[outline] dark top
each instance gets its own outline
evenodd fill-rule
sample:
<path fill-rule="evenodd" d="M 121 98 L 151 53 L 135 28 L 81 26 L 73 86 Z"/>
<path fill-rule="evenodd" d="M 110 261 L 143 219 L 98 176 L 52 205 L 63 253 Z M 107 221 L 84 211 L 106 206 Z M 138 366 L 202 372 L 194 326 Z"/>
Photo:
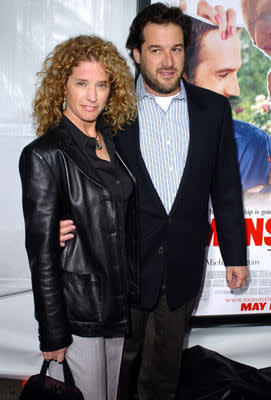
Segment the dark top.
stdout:
<path fill-rule="evenodd" d="M 20 170 L 23 192 L 23 204 L 26 233 L 26 245 L 31 273 L 35 305 L 35 316 L 39 323 L 39 334 L 42 351 L 53 351 L 71 344 L 72 334 L 84 337 L 120 337 L 128 333 L 129 326 L 128 315 L 128 300 L 127 295 L 135 300 L 138 296 L 137 241 L 135 235 L 136 229 L 126 230 L 127 248 L 133 250 L 126 253 L 125 248 L 121 248 L 120 232 L 125 231 L 125 226 L 121 226 L 116 200 L 98 175 L 96 168 L 90 163 L 73 137 L 72 124 L 63 118 L 60 124 L 47 130 L 42 136 L 36 139 L 25 147 L 20 158 Z M 68 217 L 73 218 L 77 226 L 74 238 L 63 248 L 59 248 L 59 221 Z M 134 185 L 135 181 L 129 170 L 115 152 L 116 157 Z M 128 201 L 129 215 L 133 202 L 135 211 L 135 189 Z M 136 217 L 134 212 L 127 220 L 128 226 L 136 226 Z M 127 257 L 127 269 L 123 266 L 122 257 Z"/>
<path fill-rule="evenodd" d="M 89 162 L 89 168 L 94 168 L 108 190 L 116 201 L 117 212 L 120 223 L 119 228 L 120 232 L 120 249 L 126 249 L 126 237 L 125 232 L 121 227 L 125 226 L 125 222 L 127 211 L 127 207 L 128 199 L 132 192 L 133 186 L 131 179 L 120 164 L 120 162 L 115 155 L 115 146 L 111 128 L 100 119 L 97 122 L 97 128 L 102 135 L 111 161 L 106 161 L 96 156 L 96 139 L 88 136 L 79 129 L 65 116 L 63 116 L 63 121 L 69 130 L 73 138 Z M 126 251 L 121 251 L 121 258 L 125 272 L 127 269 L 127 262 Z"/>

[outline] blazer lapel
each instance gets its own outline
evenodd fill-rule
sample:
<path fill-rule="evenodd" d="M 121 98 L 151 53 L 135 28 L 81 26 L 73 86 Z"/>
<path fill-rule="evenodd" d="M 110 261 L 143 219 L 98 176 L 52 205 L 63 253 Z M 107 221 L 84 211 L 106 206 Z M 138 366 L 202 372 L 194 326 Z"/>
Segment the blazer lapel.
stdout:
<path fill-rule="evenodd" d="M 137 118 L 134 123 L 126 128 L 124 132 L 120 132 L 116 138 L 117 146 L 120 154 L 124 160 L 126 164 L 135 176 L 138 182 L 137 176 L 139 175 L 142 177 L 140 181 L 143 182 L 144 186 L 149 188 L 152 197 L 152 201 L 154 202 L 161 213 L 166 213 L 166 212 L 159 196 L 154 186 L 142 156 L 140 149 L 139 128 L 139 123 Z"/>
<path fill-rule="evenodd" d="M 206 111 L 206 106 L 201 103 L 200 98 L 196 97 L 193 91 L 193 87 L 183 80 L 185 87 L 187 95 L 188 108 L 189 120 L 189 144 L 187 157 L 186 162 L 183 173 L 177 193 L 173 204 L 171 209 L 170 214 L 174 213 L 174 212 L 181 197 L 185 196 L 185 186 L 188 184 L 193 184 L 189 176 L 191 168 L 193 164 L 194 156 L 194 149 L 199 146 L 200 138 L 202 138 L 204 127 L 200 125 L 204 119 L 204 114 Z"/>

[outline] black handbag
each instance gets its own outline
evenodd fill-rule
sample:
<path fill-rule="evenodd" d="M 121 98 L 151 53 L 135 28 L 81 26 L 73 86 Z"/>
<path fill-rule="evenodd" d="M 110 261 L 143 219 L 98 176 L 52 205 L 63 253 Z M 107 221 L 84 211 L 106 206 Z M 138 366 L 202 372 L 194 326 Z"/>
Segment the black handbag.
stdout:
<path fill-rule="evenodd" d="M 40 373 L 36 375 L 31 376 L 26 383 L 20 396 L 19 400 L 84 400 L 83 396 L 81 392 L 76 386 L 70 369 L 65 358 L 63 362 L 64 382 L 55 379 L 46 375 L 50 362 L 45 360 L 42 365 Z"/>

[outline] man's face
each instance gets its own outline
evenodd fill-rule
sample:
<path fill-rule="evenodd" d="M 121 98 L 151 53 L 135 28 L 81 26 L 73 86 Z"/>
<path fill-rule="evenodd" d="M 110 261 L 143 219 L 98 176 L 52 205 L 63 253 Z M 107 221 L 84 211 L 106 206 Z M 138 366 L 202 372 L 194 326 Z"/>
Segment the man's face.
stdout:
<path fill-rule="evenodd" d="M 180 92 L 180 80 L 182 75 L 184 63 L 184 47 L 183 32 L 181 28 L 174 24 L 161 24 L 148 23 L 145 27 L 143 32 L 145 41 L 142 45 L 141 50 L 135 49 L 133 51 L 134 59 L 139 65 L 147 92 L 159 96 L 170 96 Z"/>
<path fill-rule="evenodd" d="M 241 66 L 241 57 L 240 32 L 237 32 L 234 36 L 229 36 L 227 40 L 222 40 L 218 30 L 212 30 L 204 35 L 201 41 L 201 47 L 198 59 L 199 63 L 195 71 L 194 84 L 211 90 L 221 94 L 227 97 L 233 96 L 237 96 L 240 94 L 240 90 L 237 78 L 237 73 Z"/>

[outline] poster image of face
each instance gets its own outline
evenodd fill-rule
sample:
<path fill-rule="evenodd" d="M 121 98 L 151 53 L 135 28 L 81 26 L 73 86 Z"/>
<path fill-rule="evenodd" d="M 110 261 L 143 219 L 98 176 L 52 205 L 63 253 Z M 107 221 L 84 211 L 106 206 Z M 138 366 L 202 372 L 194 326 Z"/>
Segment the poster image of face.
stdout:
<path fill-rule="evenodd" d="M 247 29 L 242 28 L 247 20 L 247 15 L 244 10 L 253 0 L 232 1 L 218 0 L 203 1 L 199 0 L 180 1 L 172 0 L 164 3 L 183 8 L 184 12 L 192 17 L 192 33 L 191 44 L 187 50 L 185 58 L 184 77 L 191 83 L 219 93 L 229 98 L 232 104 L 234 120 L 234 133 L 237 145 L 240 175 L 243 191 L 258 192 L 270 192 L 270 184 L 271 122 L 270 115 L 270 103 L 266 95 L 266 76 L 269 66 L 269 60 L 258 48 L 254 48 L 247 33 Z M 257 4 L 262 3 L 259 13 L 267 8 L 263 3 L 270 6 L 271 0 L 260 0 Z"/>
<path fill-rule="evenodd" d="M 211 229 L 207 243 L 206 262 L 206 273 L 201 295 L 195 315 L 204 316 L 228 314 L 235 315 L 266 313 L 271 311 L 271 271 L 270 267 L 271 235 L 271 135 L 270 90 L 271 75 L 270 70 L 271 44 L 271 0 L 168 0 L 163 2 L 170 6 L 178 6 L 192 18 L 192 33 L 191 42 L 185 54 L 184 73 L 183 77 L 190 83 L 216 92 L 228 98 L 231 103 L 233 114 L 234 137 L 236 142 L 240 176 L 244 197 L 244 210 L 246 226 L 250 277 L 245 287 L 237 291 L 228 289 L 225 279 L 225 268 L 219 249 L 213 212 L 211 205 L 209 210 Z"/>

